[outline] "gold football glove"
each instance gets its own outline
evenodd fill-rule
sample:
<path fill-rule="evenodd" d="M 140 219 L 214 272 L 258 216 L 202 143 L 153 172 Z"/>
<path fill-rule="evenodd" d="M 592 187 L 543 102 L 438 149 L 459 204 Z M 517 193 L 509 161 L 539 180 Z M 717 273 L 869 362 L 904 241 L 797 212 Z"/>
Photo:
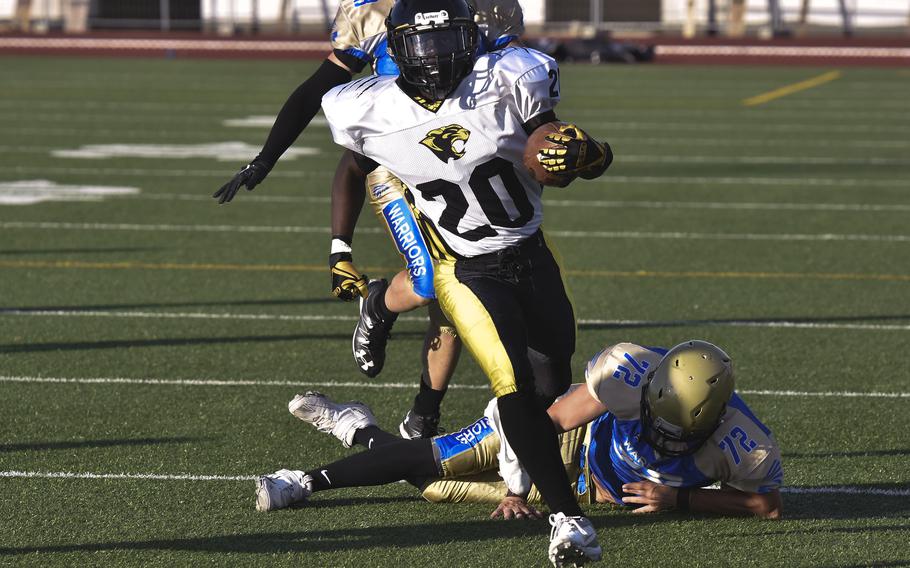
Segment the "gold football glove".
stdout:
<path fill-rule="evenodd" d="M 550 173 L 559 174 L 577 175 L 585 179 L 593 179 L 602 174 L 610 164 L 612 160 L 612 153 L 608 145 L 597 141 L 573 124 L 564 124 L 559 126 L 559 132 L 550 134 L 545 137 L 547 141 L 559 145 L 555 147 L 539 149 L 538 160 L 542 167 Z"/>
<path fill-rule="evenodd" d="M 359 271 L 353 263 L 351 253 L 347 252 L 343 252 L 330 255 L 330 265 L 332 277 L 332 292 L 335 297 L 345 301 L 350 301 L 354 299 L 358 296 L 366 297 L 368 293 L 367 285 L 368 281 L 367 277 Z"/>

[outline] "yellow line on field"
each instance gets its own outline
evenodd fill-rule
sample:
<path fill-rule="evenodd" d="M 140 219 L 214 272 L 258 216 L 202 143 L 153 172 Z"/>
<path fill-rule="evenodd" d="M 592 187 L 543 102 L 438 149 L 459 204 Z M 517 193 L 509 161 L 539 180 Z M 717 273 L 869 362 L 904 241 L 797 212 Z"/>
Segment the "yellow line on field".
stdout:
<path fill-rule="evenodd" d="M 744 106 L 755 106 L 798 92 L 811 88 L 836 80 L 842 76 L 841 71 L 832 71 L 822 75 L 796 83 L 779 88 L 762 94 L 747 98 L 742 101 Z"/>
<path fill-rule="evenodd" d="M 193 270 L 211 270 L 265 272 L 328 272 L 328 267 L 324 265 L 298 264 L 240 264 L 194 263 L 103 262 L 19 260 L 0 260 L 0 268 L 46 268 L 69 269 L 102 269 Z M 802 279 L 860 281 L 910 281 L 910 274 L 815 273 L 783 272 L 745 272 L 723 271 L 719 272 L 699 271 L 651 271 L 571 270 L 565 271 L 569 276 L 619 278 L 715 278 L 738 279 Z M 401 267 L 385 266 L 367 266 L 362 269 L 368 273 L 389 273 L 399 271 Z"/>

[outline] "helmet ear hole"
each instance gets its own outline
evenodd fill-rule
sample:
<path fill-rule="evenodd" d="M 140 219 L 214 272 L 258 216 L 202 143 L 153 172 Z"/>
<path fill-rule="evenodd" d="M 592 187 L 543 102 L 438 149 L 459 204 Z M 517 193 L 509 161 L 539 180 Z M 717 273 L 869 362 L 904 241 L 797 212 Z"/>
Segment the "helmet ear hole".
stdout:
<path fill-rule="evenodd" d="M 662 398 L 663 394 L 663 390 L 662 388 L 658 390 L 658 394 L 657 397 L 658 399 Z"/>
<path fill-rule="evenodd" d="M 713 385 L 717 383 L 719 379 L 718 378 L 717 376 L 710 378 L 708 382 L 711 385 Z"/>

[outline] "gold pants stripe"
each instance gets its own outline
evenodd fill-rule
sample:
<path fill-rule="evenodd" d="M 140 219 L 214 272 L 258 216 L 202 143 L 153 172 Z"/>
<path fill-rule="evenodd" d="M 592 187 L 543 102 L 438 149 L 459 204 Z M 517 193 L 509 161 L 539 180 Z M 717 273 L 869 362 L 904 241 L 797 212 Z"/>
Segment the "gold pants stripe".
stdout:
<path fill-rule="evenodd" d="M 490 381 L 494 396 L 498 398 L 518 390 L 512 363 L 500 338 L 495 324 L 479 298 L 465 285 L 459 282 L 455 274 L 455 262 L 451 260 L 440 260 L 437 264 L 434 283 L 438 300 L 444 314 L 456 327 L 458 334 Z"/>

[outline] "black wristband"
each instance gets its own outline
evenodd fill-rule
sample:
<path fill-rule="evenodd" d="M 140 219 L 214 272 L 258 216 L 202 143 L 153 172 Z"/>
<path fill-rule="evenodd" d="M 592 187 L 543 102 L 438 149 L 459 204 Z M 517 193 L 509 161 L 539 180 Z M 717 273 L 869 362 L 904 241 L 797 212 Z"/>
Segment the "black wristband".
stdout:
<path fill-rule="evenodd" d="M 676 509 L 682 512 L 686 512 L 690 510 L 690 502 L 691 488 L 678 488 L 677 492 L 676 503 Z"/>

